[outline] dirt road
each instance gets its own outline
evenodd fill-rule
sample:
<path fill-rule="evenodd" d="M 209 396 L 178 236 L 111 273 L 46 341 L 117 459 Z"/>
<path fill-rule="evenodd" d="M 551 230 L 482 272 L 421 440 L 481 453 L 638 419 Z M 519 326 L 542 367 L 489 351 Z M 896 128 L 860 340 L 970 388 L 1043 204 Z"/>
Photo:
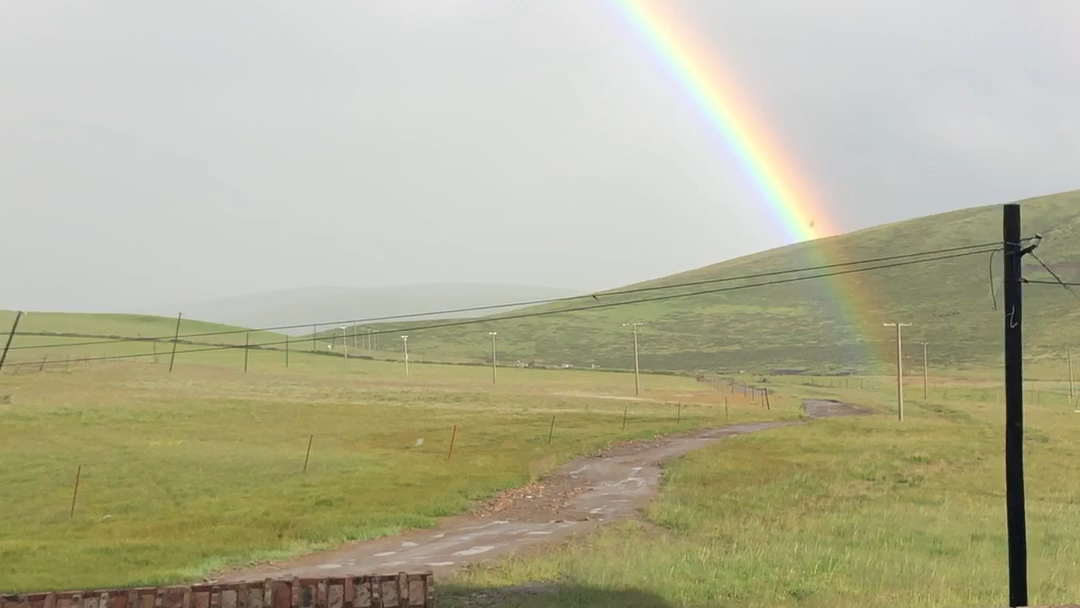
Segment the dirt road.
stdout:
<path fill-rule="evenodd" d="M 658 492 L 662 462 L 706 446 L 725 437 L 799 424 L 794 421 L 743 424 L 652 440 L 622 444 L 595 455 L 577 458 L 536 484 L 508 491 L 481 505 L 471 514 L 447 518 L 434 528 L 412 531 L 401 535 L 347 545 L 339 549 L 220 576 L 217 581 L 240 581 L 292 575 L 306 577 L 430 570 L 438 574 L 541 544 L 554 542 L 614 520 L 632 517 Z M 811 400 L 804 402 L 804 410 L 811 418 L 862 414 L 868 411 L 833 401 Z"/>

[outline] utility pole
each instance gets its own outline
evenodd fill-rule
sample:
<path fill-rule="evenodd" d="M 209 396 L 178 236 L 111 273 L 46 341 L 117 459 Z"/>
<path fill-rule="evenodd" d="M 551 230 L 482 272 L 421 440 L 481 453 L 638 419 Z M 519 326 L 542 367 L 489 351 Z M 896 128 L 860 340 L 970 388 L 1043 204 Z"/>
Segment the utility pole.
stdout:
<path fill-rule="evenodd" d="M 902 327 L 911 327 L 912 323 L 884 323 L 883 325 L 887 327 L 896 327 L 897 357 L 897 386 L 898 420 L 902 422 L 904 418 L 903 377 L 902 352 Z"/>
<path fill-rule="evenodd" d="M 634 352 L 634 367 L 635 389 L 635 396 L 640 396 L 640 380 L 639 359 L 638 336 L 638 327 L 643 324 L 639 322 L 623 323 L 624 327 L 628 326 L 632 328 Z"/>
<path fill-rule="evenodd" d="M 1006 415 L 1005 434 L 1005 459 L 1009 569 L 1009 607 L 1028 607 L 1027 570 L 1027 555 L 1023 455 L 1023 410 L 1024 398 L 1022 324 L 1022 257 L 1035 248 L 1025 249 L 1021 239 L 1021 210 L 1019 204 L 1005 204 L 1003 213 L 1004 323 Z"/>
<path fill-rule="evenodd" d="M 1069 394 L 1070 404 L 1074 403 L 1075 399 L 1074 377 L 1073 373 L 1072 350 L 1070 347 L 1067 351 L 1068 374 L 1069 382 Z"/>
<path fill-rule="evenodd" d="M 492 382 L 494 386 L 497 382 L 496 371 L 497 370 L 496 355 L 496 340 L 497 332 L 491 331 L 489 334 L 491 338 L 491 347 L 492 369 Z"/>
<path fill-rule="evenodd" d="M 925 401 L 928 397 L 928 342 L 922 342 L 923 350 L 923 397 Z"/>
<path fill-rule="evenodd" d="M 408 343 L 408 335 L 402 335 L 401 338 L 403 342 L 404 355 L 405 373 L 406 378 L 409 378 L 409 366 Z"/>
<path fill-rule="evenodd" d="M 343 344 L 344 362 L 347 367 L 348 359 L 348 333 L 347 335 L 348 327 L 346 326 L 340 326 L 343 333 Z M 333 340 L 332 334 L 330 339 Z"/>

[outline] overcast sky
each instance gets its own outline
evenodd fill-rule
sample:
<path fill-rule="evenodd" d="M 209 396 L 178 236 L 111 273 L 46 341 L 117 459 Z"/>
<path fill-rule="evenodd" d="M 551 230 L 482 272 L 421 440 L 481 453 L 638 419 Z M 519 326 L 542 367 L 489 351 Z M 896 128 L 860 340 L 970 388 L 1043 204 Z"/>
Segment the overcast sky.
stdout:
<path fill-rule="evenodd" d="M 292 1 L 0 0 L 0 308 L 120 310 L 281 288 L 459 282 L 528 284 L 593 290 L 651 278 L 790 242 L 740 168 L 685 94 L 608 0 L 398 0 Z M 862 0 L 663 0 L 707 42 L 819 196 L 831 222 L 845 230 L 916 216 L 1080 187 L 1080 4 L 1072 0 L 917 0 L 897 3 Z"/>

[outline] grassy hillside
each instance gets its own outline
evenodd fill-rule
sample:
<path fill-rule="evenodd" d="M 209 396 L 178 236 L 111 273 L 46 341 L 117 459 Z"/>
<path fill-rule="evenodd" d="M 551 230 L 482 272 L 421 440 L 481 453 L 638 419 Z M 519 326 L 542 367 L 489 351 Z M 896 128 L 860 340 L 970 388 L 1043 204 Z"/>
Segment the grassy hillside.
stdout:
<path fill-rule="evenodd" d="M 505 320 L 451 329 L 419 329 L 417 324 L 385 326 L 384 349 L 400 350 L 399 332 L 408 330 L 410 352 L 419 358 L 486 360 L 491 349 L 487 331 L 498 331 L 500 360 L 509 364 L 517 360 L 627 368 L 632 366 L 632 341 L 623 323 L 641 320 L 641 367 L 655 370 L 743 369 L 764 372 L 779 368 L 808 368 L 818 371 L 856 370 L 865 372 L 885 370 L 895 335 L 881 323 L 898 320 L 915 324 L 907 330 L 909 366 L 921 365 L 921 350 L 914 342 L 929 340 L 931 364 L 941 366 L 996 362 L 1000 357 L 1001 313 L 994 310 L 990 294 L 988 254 L 849 276 L 840 288 L 832 278 L 600 310 L 520 320 Z M 993 205 L 926 217 L 772 250 L 664 278 L 641 286 L 672 284 L 816 265 L 1001 241 L 1001 206 Z M 1023 201 L 1024 234 L 1051 230 L 1037 253 L 1065 277 L 1080 281 L 1080 190 Z M 1025 333 L 1029 357 L 1063 358 L 1066 346 L 1080 347 L 1080 300 L 1056 286 L 1030 286 L 1026 291 Z M 1050 278 L 1046 272 L 1033 265 L 1026 270 L 1029 278 Z M 993 261 L 999 292 L 1001 256 Z M 597 304 L 590 297 L 561 307 Z"/>

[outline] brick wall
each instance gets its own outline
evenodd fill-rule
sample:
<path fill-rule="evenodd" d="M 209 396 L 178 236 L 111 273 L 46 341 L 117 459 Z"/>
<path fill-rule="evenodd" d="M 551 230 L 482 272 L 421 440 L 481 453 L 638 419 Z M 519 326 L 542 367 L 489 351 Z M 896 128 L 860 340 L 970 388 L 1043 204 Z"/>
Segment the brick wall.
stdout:
<path fill-rule="evenodd" d="M 342 578 L 288 579 L 238 583 L 57 592 L 13 595 L 0 595 L 0 608 L 434 608 L 433 578 L 431 573 L 402 573 L 395 575 L 377 575 Z"/>

